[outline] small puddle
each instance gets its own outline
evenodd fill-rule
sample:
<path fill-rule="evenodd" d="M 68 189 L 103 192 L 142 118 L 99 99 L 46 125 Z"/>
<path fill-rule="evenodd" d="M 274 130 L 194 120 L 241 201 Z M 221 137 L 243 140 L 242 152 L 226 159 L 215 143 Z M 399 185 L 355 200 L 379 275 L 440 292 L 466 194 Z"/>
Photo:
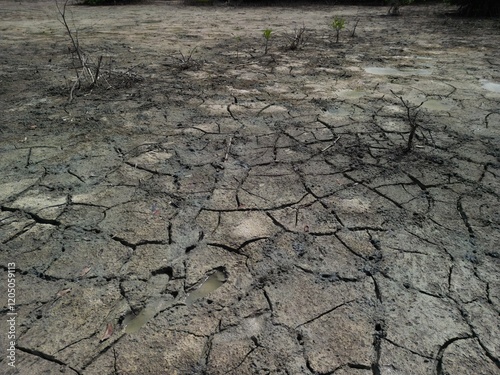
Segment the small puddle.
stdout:
<path fill-rule="evenodd" d="M 500 84 L 498 83 L 487 81 L 483 81 L 482 86 L 486 90 L 498 93 L 500 93 Z"/>
<path fill-rule="evenodd" d="M 426 69 L 416 69 L 400 70 L 395 68 L 375 67 L 365 67 L 364 70 L 368 73 L 378 75 L 386 75 L 399 76 L 422 75 L 430 75 L 432 70 Z"/>
<path fill-rule="evenodd" d="M 352 106 L 348 104 L 339 104 L 341 105 L 333 106 L 327 108 L 326 113 L 337 116 L 338 117 L 345 117 L 353 115 L 354 110 Z"/>
<path fill-rule="evenodd" d="M 432 99 L 430 100 L 425 101 L 422 107 L 428 110 L 445 111 L 449 111 L 454 108 L 454 104 L 444 102 L 439 100 Z"/>
<path fill-rule="evenodd" d="M 368 94 L 366 91 L 350 90 L 341 90 L 343 91 L 339 91 L 337 94 L 339 98 L 348 99 L 359 99 L 363 97 Z"/>
<path fill-rule="evenodd" d="M 124 333 L 131 334 L 137 332 L 141 328 L 151 319 L 160 308 L 161 302 L 149 303 L 136 317 L 132 314 L 127 315 L 124 319 L 123 324 L 125 327 Z"/>
<path fill-rule="evenodd" d="M 363 68 L 367 73 L 379 75 L 400 75 L 401 73 L 402 72 L 397 69 L 393 68 L 370 67 Z"/>
<path fill-rule="evenodd" d="M 222 269 L 218 269 L 206 278 L 201 284 L 198 288 L 189 293 L 185 301 L 186 305 L 191 305 L 195 301 L 206 296 L 217 289 L 225 283 L 227 279 L 226 275 Z"/>

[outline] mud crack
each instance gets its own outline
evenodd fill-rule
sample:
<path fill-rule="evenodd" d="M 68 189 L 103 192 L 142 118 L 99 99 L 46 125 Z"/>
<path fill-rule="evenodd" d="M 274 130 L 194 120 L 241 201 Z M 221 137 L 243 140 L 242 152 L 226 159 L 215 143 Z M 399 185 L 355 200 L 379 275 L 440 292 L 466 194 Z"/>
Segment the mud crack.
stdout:
<path fill-rule="evenodd" d="M 11 212 L 20 212 L 26 215 L 37 223 L 42 224 L 47 224 L 56 226 L 60 226 L 61 222 L 57 220 L 44 218 L 35 213 L 16 208 L 13 208 L 4 206 L 0 206 L 0 210 L 2 211 Z"/>
<path fill-rule="evenodd" d="M 80 375 L 81 373 L 76 369 L 72 367 L 60 360 L 53 356 L 34 349 L 27 348 L 20 346 L 16 346 L 16 349 L 25 353 L 27 353 L 43 359 L 53 363 L 67 367 L 75 373 Z"/>
<path fill-rule="evenodd" d="M 469 222 L 468 217 L 463 207 L 462 202 L 463 196 L 460 196 L 457 201 L 457 209 L 467 229 L 469 234 L 470 241 L 474 246 L 475 242 L 475 234 Z"/>
<path fill-rule="evenodd" d="M 436 356 L 436 365 L 435 369 L 436 375 L 445 375 L 447 374 L 443 372 L 443 358 L 445 350 L 453 343 L 459 340 L 464 340 L 474 338 L 470 336 L 464 336 L 460 337 L 457 337 L 447 340 L 439 349 Z"/>
<path fill-rule="evenodd" d="M 357 301 L 355 300 L 350 300 L 338 305 L 337 305 L 330 309 L 308 320 L 307 321 L 296 326 L 295 329 L 299 328 L 305 325 L 315 321 L 315 320 L 319 319 L 324 316 L 327 315 L 341 307 L 345 306 L 351 303 Z"/>

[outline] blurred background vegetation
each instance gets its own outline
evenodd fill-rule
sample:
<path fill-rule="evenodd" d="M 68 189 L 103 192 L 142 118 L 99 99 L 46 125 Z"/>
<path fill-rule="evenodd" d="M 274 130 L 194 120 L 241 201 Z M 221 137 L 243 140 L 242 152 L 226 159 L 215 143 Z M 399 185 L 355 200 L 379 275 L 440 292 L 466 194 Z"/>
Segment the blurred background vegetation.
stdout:
<path fill-rule="evenodd" d="M 184 0 L 184 3 L 191 5 L 211 5 L 217 3 L 224 3 L 242 5 L 272 5 L 315 4 L 342 5 L 376 5 L 385 6 L 397 2 L 401 5 L 425 3 L 446 3 L 450 5 L 456 6 L 457 15 L 475 17 L 493 17 L 500 16 L 500 0 L 226 0 Z M 118 5 L 144 3 L 148 3 L 148 0 L 76 0 L 77 2 L 87 5 Z"/>

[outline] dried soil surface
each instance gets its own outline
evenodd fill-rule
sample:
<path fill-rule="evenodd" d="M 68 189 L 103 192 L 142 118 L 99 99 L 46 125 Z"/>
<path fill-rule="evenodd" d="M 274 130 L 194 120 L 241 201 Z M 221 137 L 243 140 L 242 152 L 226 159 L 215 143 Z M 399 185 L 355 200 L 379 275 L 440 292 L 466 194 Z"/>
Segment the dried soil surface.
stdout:
<path fill-rule="evenodd" d="M 9 366 L 4 349 L 0 360 L 1 374 L 406 374 L 499 374 L 500 370 L 500 20 L 464 20 L 443 15 L 446 7 L 406 7 L 400 17 L 388 17 L 384 7 L 192 7 L 166 2 L 127 6 L 95 7 L 69 6 L 66 15 L 72 29 L 77 30 L 81 48 L 96 62 L 102 55 L 101 74 L 94 88 L 84 81 L 78 89 L 69 40 L 52 1 L 2 1 L 0 8 L 0 117 L 0 264 L 4 271 L 15 262 L 17 344 L 15 368 Z M 328 25 L 336 14 L 347 21 L 338 43 Z M 295 30 L 305 26 L 305 42 L 295 50 L 288 49 Z M 8 303 L 2 296 L 2 348 L 6 348 Z M 267 55 L 262 34 L 265 28 L 273 28 Z M 2 273 L 1 295 L 5 296 L 7 271 Z M 409 151 L 407 145 L 412 125 L 416 131 Z"/>

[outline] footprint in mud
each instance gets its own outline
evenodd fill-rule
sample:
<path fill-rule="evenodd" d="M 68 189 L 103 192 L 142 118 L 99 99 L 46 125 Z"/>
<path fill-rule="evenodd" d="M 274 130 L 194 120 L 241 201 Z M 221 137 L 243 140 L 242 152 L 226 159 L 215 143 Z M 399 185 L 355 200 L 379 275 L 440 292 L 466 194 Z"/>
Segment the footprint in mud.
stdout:
<path fill-rule="evenodd" d="M 136 317 L 133 313 L 129 313 L 124 319 L 122 324 L 125 328 L 123 333 L 130 334 L 135 333 L 141 328 L 155 315 L 157 311 L 159 311 L 162 306 L 162 302 L 157 301 L 147 305 Z"/>
<path fill-rule="evenodd" d="M 126 315 L 122 323 L 124 327 L 124 333 L 131 334 L 138 331 L 159 311 L 164 307 L 165 302 L 160 300 L 151 302 L 136 316 L 132 312 Z M 214 272 L 207 276 L 203 282 L 187 296 L 185 302 L 187 306 L 192 305 L 195 301 L 204 297 L 216 290 L 227 281 L 227 276 L 223 268 L 217 268 Z M 171 301 L 172 305 L 175 302 Z"/>
<path fill-rule="evenodd" d="M 209 275 L 200 285 L 200 286 L 188 294 L 185 302 L 188 306 L 193 304 L 197 300 L 206 296 L 217 289 L 224 284 L 227 280 L 227 276 L 223 269 L 221 268 L 215 270 L 215 272 Z"/>

